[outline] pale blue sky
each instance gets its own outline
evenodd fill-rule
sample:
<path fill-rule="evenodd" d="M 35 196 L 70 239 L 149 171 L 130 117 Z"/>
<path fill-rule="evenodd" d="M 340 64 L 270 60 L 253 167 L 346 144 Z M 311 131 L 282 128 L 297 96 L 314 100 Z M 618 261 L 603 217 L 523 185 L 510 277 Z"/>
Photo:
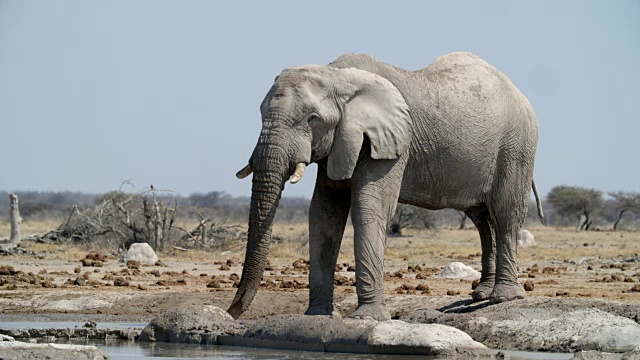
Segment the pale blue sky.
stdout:
<path fill-rule="evenodd" d="M 258 136 L 260 125 L 259 104 L 278 73 L 287 66 L 328 63 L 345 52 L 367 52 L 381 60 L 408 69 L 422 68 L 439 56 L 452 51 L 472 51 L 508 75 L 531 101 L 539 119 L 540 135 L 535 176 L 542 193 L 559 184 L 587 186 L 605 190 L 640 191 L 640 166 L 639 162 L 640 120 L 637 111 L 640 98 L 640 1 L 437 1 L 275 1 L 0 1 L 0 129 L 4 154 L 0 186 L 1 190 L 72 190 L 101 193 L 118 187 L 122 179 L 130 179 L 139 187 L 151 184 L 183 194 L 221 190 L 237 195 L 249 195 L 251 182 L 236 180 L 234 173 L 245 165 Z M 285 195 L 311 196 L 316 172 L 314 165 L 299 184 L 286 186 Z"/>

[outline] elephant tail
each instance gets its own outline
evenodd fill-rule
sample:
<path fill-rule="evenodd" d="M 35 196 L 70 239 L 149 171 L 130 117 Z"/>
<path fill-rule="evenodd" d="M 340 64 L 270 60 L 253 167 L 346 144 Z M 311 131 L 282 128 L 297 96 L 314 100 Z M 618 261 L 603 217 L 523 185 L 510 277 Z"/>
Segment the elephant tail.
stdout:
<path fill-rule="evenodd" d="M 547 226 L 547 221 L 544 215 L 541 202 L 536 185 L 535 180 L 532 179 L 532 188 L 536 201 L 537 208 L 538 214 L 540 218 L 541 223 L 545 226 Z"/>

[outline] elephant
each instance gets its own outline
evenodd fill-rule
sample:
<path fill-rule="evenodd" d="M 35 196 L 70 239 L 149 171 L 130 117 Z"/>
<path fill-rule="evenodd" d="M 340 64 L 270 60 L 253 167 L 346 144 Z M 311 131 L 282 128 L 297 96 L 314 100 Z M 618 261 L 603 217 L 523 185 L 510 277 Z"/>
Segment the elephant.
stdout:
<path fill-rule="evenodd" d="M 237 319 L 249 306 L 256 293 L 266 266 L 274 215 L 286 182 L 298 183 L 308 163 L 317 163 L 317 176 L 309 212 L 309 254 L 310 258 L 308 315 L 331 315 L 333 311 L 334 271 L 347 219 L 350 214 L 354 230 L 357 307 L 350 317 L 386 320 L 391 317 L 382 305 L 384 294 L 383 254 L 388 226 L 398 202 L 434 210 L 448 208 L 464 211 L 479 230 L 482 252 L 481 280 L 471 296 L 476 301 L 489 300 L 494 303 L 524 298 L 524 289 L 517 281 L 517 236 L 526 215 L 531 188 L 536 198 L 538 214 L 544 224 L 544 216 L 533 176 L 538 136 L 537 119 L 528 100 L 505 75 L 476 55 L 465 51 L 443 55 L 426 67 L 416 71 L 409 71 L 382 62 L 367 54 L 346 54 L 327 65 L 310 65 L 287 68 L 279 74 L 261 104 L 262 127 L 259 138 L 246 166 L 235 175 L 241 179 L 253 173 L 248 236 L 244 268 L 237 292 L 227 312 Z"/>

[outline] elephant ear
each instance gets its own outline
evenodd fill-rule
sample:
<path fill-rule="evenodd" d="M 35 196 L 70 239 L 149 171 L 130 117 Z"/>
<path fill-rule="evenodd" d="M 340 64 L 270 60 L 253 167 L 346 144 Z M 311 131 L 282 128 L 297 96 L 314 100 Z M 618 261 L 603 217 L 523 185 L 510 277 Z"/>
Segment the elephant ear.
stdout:
<path fill-rule="evenodd" d="M 346 78 L 352 93 L 345 95 L 347 99 L 342 114 L 342 118 L 336 129 L 334 140 L 328 159 L 327 172 L 330 179 L 337 180 L 351 179 L 359 156 L 365 135 L 369 138 L 371 146 L 371 157 L 375 159 L 394 159 L 399 157 L 409 146 L 411 134 L 411 119 L 408 106 L 398 89 L 390 82 L 382 77 L 369 72 L 353 68 L 338 69 Z"/>

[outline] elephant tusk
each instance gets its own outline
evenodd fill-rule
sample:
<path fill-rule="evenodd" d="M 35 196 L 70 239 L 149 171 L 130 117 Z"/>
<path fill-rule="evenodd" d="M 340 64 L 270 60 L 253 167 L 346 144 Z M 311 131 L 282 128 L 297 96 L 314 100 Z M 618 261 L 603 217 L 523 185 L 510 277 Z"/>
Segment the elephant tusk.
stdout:
<path fill-rule="evenodd" d="M 236 177 L 239 179 L 243 179 L 252 174 L 252 170 L 250 164 L 247 164 L 245 167 L 236 173 Z"/>
<path fill-rule="evenodd" d="M 290 183 L 293 184 L 297 183 L 302 177 L 304 173 L 306 165 L 306 164 L 301 162 L 297 164 L 295 168 L 294 173 L 290 180 Z"/>

